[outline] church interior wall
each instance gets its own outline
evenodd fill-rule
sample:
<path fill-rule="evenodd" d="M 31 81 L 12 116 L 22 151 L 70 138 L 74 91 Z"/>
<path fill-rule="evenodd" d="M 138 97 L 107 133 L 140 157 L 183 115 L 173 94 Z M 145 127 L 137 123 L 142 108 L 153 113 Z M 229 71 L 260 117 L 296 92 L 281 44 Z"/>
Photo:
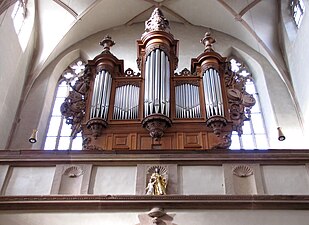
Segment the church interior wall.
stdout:
<path fill-rule="evenodd" d="M 25 166 L 3 165 L 0 168 L 0 186 L 2 194 L 7 196 L 24 195 L 56 195 L 60 194 L 75 195 L 143 195 L 146 193 L 147 179 L 147 174 L 141 175 L 137 165 L 131 165 L 113 166 L 106 165 L 98 166 L 91 164 L 58 164 L 54 166 L 46 164 L 44 167 L 39 165 L 33 166 Z M 169 185 L 167 190 L 169 194 L 192 195 L 255 195 L 259 194 L 274 195 L 309 195 L 309 169 L 308 164 L 304 164 L 270 165 L 266 163 L 260 163 L 246 164 L 240 163 L 212 165 L 207 164 L 195 165 L 188 163 L 188 165 L 175 165 L 176 171 L 169 171 Z M 172 176 L 178 177 L 174 183 Z"/>
<path fill-rule="evenodd" d="M 29 65 L 32 58 L 34 42 L 34 1 L 29 0 L 28 16 L 23 25 L 25 29 L 20 31 L 18 35 L 16 33 L 11 16 L 14 6 L 13 4 L 6 12 L 2 19 L 0 27 L 0 32 L 4 34 L 0 36 L 0 46 L 1 52 L 0 69 L 1 67 L 0 76 L 0 125 L 3 129 L 0 129 L 0 149 L 4 149 L 9 139 L 10 133 L 20 101 L 23 88 L 28 72 Z"/>
<path fill-rule="evenodd" d="M 309 54 L 309 50 L 306 46 L 309 33 L 309 17 L 307 11 L 304 14 L 300 27 L 296 28 L 295 24 L 291 16 L 290 9 L 286 6 L 289 1 L 285 0 L 281 2 L 281 21 L 279 29 L 280 29 L 282 40 L 282 45 L 283 53 L 287 62 L 290 72 L 293 85 L 295 91 L 302 115 L 303 123 L 305 129 L 305 133 L 306 137 L 309 137 L 309 103 L 308 99 L 309 93 L 308 87 L 309 77 L 307 74 L 309 67 L 308 62 Z M 307 10 L 309 6 L 308 1 L 303 1 Z"/>
<path fill-rule="evenodd" d="M 243 225 L 247 224 L 256 225 L 264 224 L 267 225 L 288 225 L 292 224 L 303 225 L 308 225 L 309 216 L 308 211 L 304 210 L 239 210 L 217 210 L 213 209 L 207 210 L 187 210 L 167 209 L 167 213 L 173 217 L 172 224 L 183 225 L 203 225 L 220 224 Z M 81 210 L 78 212 L 64 212 L 52 211 L 48 212 L 10 211 L 0 211 L 0 221 L 7 225 L 14 225 L 19 221 L 23 221 L 23 225 L 61 225 L 65 224 L 76 225 L 86 224 L 99 225 L 103 224 L 126 225 L 139 224 L 138 215 L 147 213 L 147 210 L 129 210 L 123 211 L 119 210 L 115 211 L 111 210 L 103 210 L 97 211 Z"/>

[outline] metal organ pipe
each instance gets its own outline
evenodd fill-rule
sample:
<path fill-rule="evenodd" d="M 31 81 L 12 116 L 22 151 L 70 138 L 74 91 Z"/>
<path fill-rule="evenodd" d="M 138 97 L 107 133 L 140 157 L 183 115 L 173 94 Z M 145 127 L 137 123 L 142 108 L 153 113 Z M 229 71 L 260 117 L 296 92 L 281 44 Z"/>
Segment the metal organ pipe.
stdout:
<path fill-rule="evenodd" d="M 99 72 L 98 73 L 95 79 L 93 93 L 92 97 L 91 106 L 90 118 L 101 118 L 105 120 L 107 120 L 108 110 L 109 105 L 111 88 L 112 80 L 111 74 L 107 71 L 103 70 Z"/>
<path fill-rule="evenodd" d="M 130 84 L 128 84 L 116 88 L 114 106 L 113 119 L 118 120 L 126 120 L 137 119 L 138 117 L 138 107 L 139 101 L 138 103 L 139 95 L 139 90 L 140 88 Z"/>
<path fill-rule="evenodd" d="M 170 94 L 169 90 L 170 86 L 170 63 L 168 57 L 165 52 L 160 49 L 155 49 L 146 57 L 145 74 L 144 106 L 144 115 L 145 117 L 152 114 L 159 113 L 164 115 L 169 116 L 169 102 Z"/>
<path fill-rule="evenodd" d="M 205 96 L 206 112 L 207 118 L 212 117 L 210 116 L 215 116 L 219 115 L 220 116 L 224 116 L 223 104 L 222 93 L 219 74 L 218 71 L 212 68 L 208 68 L 204 73 L 203 76 L 203 80 L 204 92 Z"/>
<path fill-rule="evenodd" d="M 194 118 L 200 118 L 201 115 L 200 112 L 199 89 L 199 87 L 192 84 L 186 83 L 187 84 L 182 84 L 175 87 L 175 91 L 176 111 L 176 118 L 189 118 L 187 119 Z"/>

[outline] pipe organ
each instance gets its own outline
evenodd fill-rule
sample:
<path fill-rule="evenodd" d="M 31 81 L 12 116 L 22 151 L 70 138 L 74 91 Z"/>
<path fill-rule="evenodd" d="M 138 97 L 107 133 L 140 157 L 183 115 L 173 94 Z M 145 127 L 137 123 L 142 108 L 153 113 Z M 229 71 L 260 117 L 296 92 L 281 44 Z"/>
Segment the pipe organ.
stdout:
<path fill-rule="evenodd" d="M 218 71 L 212 68 L 208 68 L 203 74 L 203 85 L 205 96 L 206 118 L 210 118 L 213 116 L 224 116 L 223 102 L 221 85 L 220 81 L 220 77 Z"/>
<path fill-rule="evenodd" d="M 176 73 L 178 62 L 178 42 L 170 32 L 169 23 L 160 9 L 156 8 L 149 19 L 145 23 L 145 31 L 137 42 L 138 50 L 137 62 L 140 72 L 136 73 L 131 69 L 123 70 L 123 61 L 112 54 L 110 50 L 115 43 L 108 35 L 100 43 L 103 47 L 103 52 L 88 62 L 86 69 L 61 107 L 62 114 L 72 125 L 72 135 L 75 136 L 77 132 L 82 132 L 84 150 L 100 150 L 123 149 L 132 150 L 155 149 L 198 149 L 203 150 L 221 148 L 229 148 L 231 141 L 231 134 L 233 130 L 241 134 L 244 120 L 248 119 L 245 115 L 255 103 L 255 99 L 244 90 L 245 81 L 241 81 L 237 73 L 232 72 L 226 58 L 214 51 L 213 46 L 215 39 L 207 32 L 201 42 L 205 45 L 204 52 L 191 60 L 191 70 L 185 68 L 181 72 Z M 72 97 L 78 95 L 78 101 Z"/>
<path fill-rule="evenodd" d="M 91 103 L 90 115 L 90 119 L 97 118 L 101 118 L 106 121 L 108 113 L 110 97 L 112 80 L 111 74 L 107 71 L 105 70 L 101 70 L 103 71 L 98 72 L 95 78 Z"/>
<path fill-rule="evenodd" d="M 144 74 L 144 116 L 146 117 L 150 115 L 159 113 L 164 115 L 169 116 L 170 104 L 170 91 L 169 93 L 170 85 L 170 64 L 169 59 L 167 55 L 163 50 L 157 48 L 152 50 L 146 58 Z"/>
<path fill-rule="evenodd" d="M 139 87 L 129 84 L 130 85 L 125 85 L 117 87 L 115 91 L 115 98 L 113 114 L 113 119 L 116 120 L 126 120 L 137 119 L 138 117 L 138 111 L 139 101 L 138 103 L 139 97 Z"/>

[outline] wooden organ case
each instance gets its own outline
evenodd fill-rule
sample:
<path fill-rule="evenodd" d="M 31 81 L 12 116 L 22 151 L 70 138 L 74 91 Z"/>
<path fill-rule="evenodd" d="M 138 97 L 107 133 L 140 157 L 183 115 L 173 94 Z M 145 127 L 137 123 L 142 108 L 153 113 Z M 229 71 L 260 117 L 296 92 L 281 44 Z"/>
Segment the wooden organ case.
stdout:
<path fill-rule="evenodd" d="M 123 61 L 118 59 L 110 52 L 110 48 L 115 44 L 108 35 L 100 43 L 103 47 L 103 52 L 88 62 L 84 73 L 75 84 L 61 107 L 62 114 L 66 117 L 67 123 L 72 124 L 72 137 L 76 136 L 77 132 L 82 132 L 84 150 L 117 150 L 174 149 L 198 149 L 203 150 L 221 148 L 229 148 L 231 141 L 231 135 L 232 131 L 242 132 L 241 128 L 246 117 L 255 102 L 254 98 L 245 91 L 245 80 L 236 73 L 231 71 L 229 61 L 211 48 L 215 41 L 208 32 L 201 41 L 205 47 L 204 52 L 197 57 L 191 60 L 191 71 L 184 69 L 179 73 L 175 73 L 178 62 L 178 42 L 169 31 L 169 23 L 164 17 L 160 9 L 156 8 L 149 19 L 145 24 L 145 32 L 137 42 L 138 48 L 138 55 L 137 62 L 140 73 L 135 73 L 131 68 L 124 71 Z"/>

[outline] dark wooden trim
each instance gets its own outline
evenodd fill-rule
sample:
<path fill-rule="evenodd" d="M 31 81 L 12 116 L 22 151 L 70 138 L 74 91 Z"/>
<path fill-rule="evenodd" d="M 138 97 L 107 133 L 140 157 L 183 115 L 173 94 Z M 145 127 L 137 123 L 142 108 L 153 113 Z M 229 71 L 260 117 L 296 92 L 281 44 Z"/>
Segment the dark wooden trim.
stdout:
<path fill-rule="evenodd" d="M 176 163 L 181 166 L 182 165 L 221 165 L 225 163 L 258 163 L 262 165 L 303 165 L 309 162 L 309 150 L 240 150 L 236 151 L 232 150 L 162 150 L 138 150 L 134 151 L 124 150 L 92 151 L 61 151 L 57 150 L 53 151 L 39 150 L 0 150 L 0 164 L 16 166 L 54 166 L 60 163 L 73 163 L 85 164 L 89 163 L 94 165 L 136 165 L 142 163 Z"/>
<path fill-rule="evenodd" d="M 103 195 L 105 196 L 93 195 L 71 196 L 53 195 L 55 196 L 0 196 L 0 210 L 84 210 L 125 209 L 142 209 L 156 207 L 162 207 L 166 209 L 248 209 L 253 210 L 265 209 L 282 210 L 286 209 L 293 210 L 309 210 L 309 195 L 274 195 L 270 196 L 262 195 L 208 195 L 197 195 L 183 196 L 177 195 L 163 196 L 129 195 L 115 196 L 117 195 Z"/>

